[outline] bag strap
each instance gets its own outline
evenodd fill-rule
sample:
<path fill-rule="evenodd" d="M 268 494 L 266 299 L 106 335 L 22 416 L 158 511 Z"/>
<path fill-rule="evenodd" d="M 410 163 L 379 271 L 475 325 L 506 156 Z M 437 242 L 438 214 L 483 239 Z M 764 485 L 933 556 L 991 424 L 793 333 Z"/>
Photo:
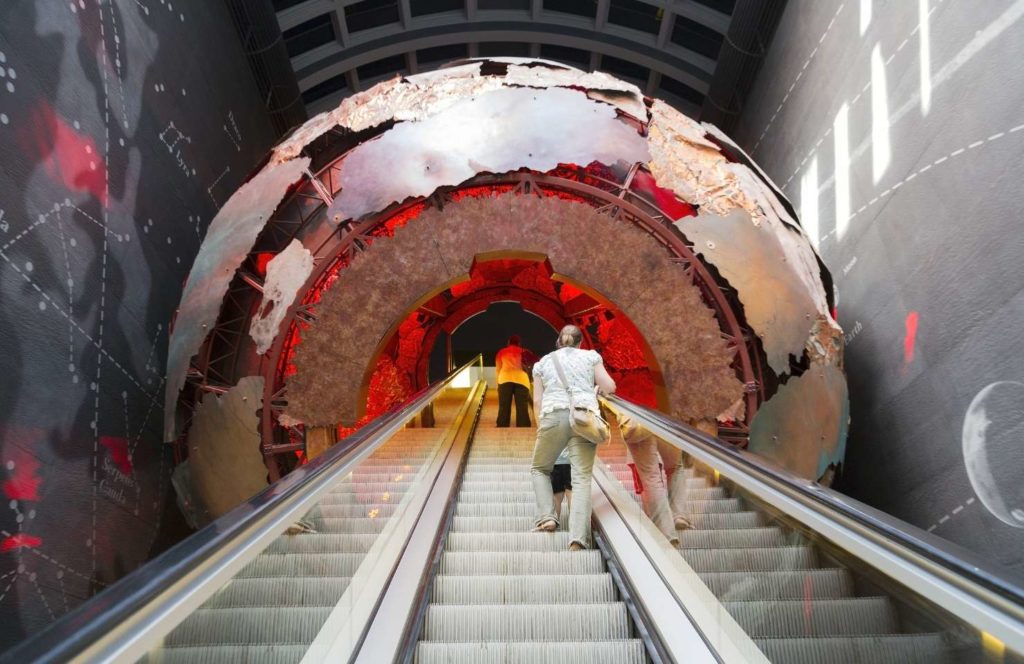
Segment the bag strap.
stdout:
<path fill-rule="evenodd" d="M 570 409 L 573 409 L 573 402 L 572 393 L 570 389 L 561 364 L 556 353 L 552 353 L 551 358 L 555 368 L 559 381 L 566 392 L 570 405 Z"/>

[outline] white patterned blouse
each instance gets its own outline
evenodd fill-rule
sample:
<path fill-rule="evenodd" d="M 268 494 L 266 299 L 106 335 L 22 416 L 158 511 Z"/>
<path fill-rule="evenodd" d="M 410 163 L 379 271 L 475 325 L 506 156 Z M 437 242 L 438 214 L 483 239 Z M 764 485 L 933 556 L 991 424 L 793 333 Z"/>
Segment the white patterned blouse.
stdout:
<path fill-rule="evenodd" d="M 558 376 L 552 357 L 557 354 L 577 406 L 597 409 L 597 403 L 594 368 L 603 361 L 597 351 L 566 347 L 547 354 L 533 366 L 533 374 L 535 381 L 539 381 L 543 388 L 541 411 L 538 418 L 557 409 L 569 409 L 569 397 Z"/>

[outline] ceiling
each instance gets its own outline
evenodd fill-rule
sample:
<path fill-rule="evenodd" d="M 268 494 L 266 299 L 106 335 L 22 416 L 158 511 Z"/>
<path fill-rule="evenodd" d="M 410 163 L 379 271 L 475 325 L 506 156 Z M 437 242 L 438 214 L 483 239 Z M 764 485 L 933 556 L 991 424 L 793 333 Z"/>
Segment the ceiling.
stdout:
<path fill-rule="evenodd" d="M 600 70 L 638 85 L 645 94 L 664 99 L 692 117 L 700 117 L 736 8 L 737 0 L 361 0 L 273 0 L 273 5 L 306 110 L 310 116 L 336 106 L 342 98 L 399 74 L 416 74 L 462 58 L 507 56 L 536 57 L 562 62 L 584 70 Z"/>

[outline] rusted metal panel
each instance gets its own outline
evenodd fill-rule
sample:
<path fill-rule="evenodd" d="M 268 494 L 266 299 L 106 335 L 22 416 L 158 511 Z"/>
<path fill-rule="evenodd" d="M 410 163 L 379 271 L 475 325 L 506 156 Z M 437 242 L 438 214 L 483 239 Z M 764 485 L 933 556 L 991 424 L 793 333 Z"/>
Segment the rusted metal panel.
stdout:
<path fill-rule="evenodd" d="M 188 435 L 190 476 L 193 486 L 209 518 L 216 518 L 247 499 L 266 486 L 267 469 L 264 465 L 260 448 L 259 423 L 256 412 L 262 405 L 263 377 L 245 377 L 223 395 L 207 393 L 198 407 Z"/>
<path fill-rule="evenodd" d="M 813 327 L 823 339 L 842 334 L 828 315 L 824 294 L 813 253 L 800 235 L 781 224 L 768 222 L 755 224 L 745 209 L 736 208 L 722 216 L 708 213 L 682 218 L 675 224 L 708 263 L 714 265 L 736 291 L 743 306 L 747 322 L 763 341 L 769 364 L 779 375 L 788 373 L 791 354 L 798 360 L 809 343 Z"/>
<path fill-rule="evenodd" d="M 618 108 L 642 121 L 646 121 L 647 115 L 642 93 L 637 86 L 621 81 L 601 72 L 588 73 L 552 63 L 547 67 L 524 66 L 538 61 L 515 58 L 496 58 L 489 61 L 509 64 L 505 75 L 481 76 L 482 60 L 406 77 L 397 76 L 370 89 L 345 98 L 336 109 L 319 114 L 305 123 L 275 149 L 272 161 L 281 162 L 298 156 L 306 145 L 334 127 L 346 130 L 359 131 L 391 121 L 420 121 L 439 113 L 462 100 L 501 88 L 524 87 L 540 88 L 561 87 L 585 90 L 590 97 Z"/>
<path fill-rule="evenodd" d="M 467 64 L 403 78 L 398 76 L 378 84 L 370 89 L 345 98 L 336 109 L 319 114 L 308 121 L 275 149 L 272 161 L 282 161 L 296 157 L 306 145 L 334 127 L 352 131 L 360 131 L 392 121 L 413 121 L 423 119 L 441 111 L 467 97 L 504 87 L 500 77 L 480 76 L 480 62 Z"/>
<path fill-rule="evenodd" d="M 251 323 L 250 334 L 256 344 L 257 354 L 264 354 L 272 344 L 280 329 L 280 325 L 299 290 L 312 272 L 314 263 L 312 254 L 297 240 L 293 239 L 290 244 L 267 264 L 262 300 L 258 310 Z"/>
<path fill-rule="evenodd" d="M 616 107 L 641 121 L 647 122 L 647 111 L 641 90 L 633 84 L 622 81 L 602 72 L 584 72 L 576 69 L 529 66 L 511 64 L 504 78 L 504 82 L 511 86 L 522 86 L 538 88 L 567 87 L 586 90 L 589 97 Z"/>
<path fill-rule="evenodd" d="M 234 193 L 212 221 L 185 284 L 169 343 L 164 418 L 164 440 L 173 440 L 177 435 L 175 416 L 178 395 L 184 384 L 191 359 L 199 350 L 204 340 L 216 322 L 225 295 L 237 269 L 251 249 L 256 238 L 283 198 L 290 185 L 299 180 L 310 163 L 308 158 L 302 158 L 287 162 L 269 165 Z"/>
<path fill-rule="evenodd" d="M 418 122 L 398 124 L 379 137 L 352 150 L 341 164 L 340 171 L 343 187 L 328 214 L 333 218 L 358 218 L 412 196 L 427 196 L 441 186 L 458 184 L 482 172 L 502 173 L 525 167 L 540 171 L 550 170 L 562 163 L 587 164 L 596 161 L 606 164 L 631 163 L 649 160 L 645 139 L 632 127 L 618 118 L 614 108 L 591 100 L 579 91 L 554 88 L 543 90 L 512 88 L 496 90 L 457 102 L 444 111 Z"/>
<path fill-rule="evenodd" d="M 797 377 L 789 379 L 758 411 L 751 425 L 749 450 L 774 461 L 789 470 L 805 478 L 814 480 L 822 476 L 830 464 L 839 464 L 844 457 L 849 421 L 849 401 L 845 376 L 839 367 L 816 365 Z"/>

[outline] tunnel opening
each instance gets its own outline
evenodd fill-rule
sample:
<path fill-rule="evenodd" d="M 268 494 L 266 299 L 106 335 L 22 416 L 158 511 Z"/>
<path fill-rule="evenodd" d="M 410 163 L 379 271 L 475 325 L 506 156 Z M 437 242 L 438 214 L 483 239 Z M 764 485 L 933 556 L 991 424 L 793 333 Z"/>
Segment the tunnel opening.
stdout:
<path fill-rule="evenodd" d="M 363 376 L 361 424 L 406 401 L 414 393 L 482 351 L 487 351 L 484 363 L 493 366 L 493 354 L 512 333 L 522 334 L 520 328 L 502 330 L 494 319 L 489 327 L 483 323 L 500 315 L 495 305 L 508 305 L 505 311 L 533 318 L 538 355 L 553 350 L 554 332 L 570 322 L 584 331 L 584 347 L 600 351 L 612 376 L 618 381 L 620 395 L 649 407 L 667 407 L 667 399 L 656 357 L 636 327 L 620 307 L 590 287 L 555 273 L 546 256 L 513 251 L 476 256 L 467 274 L 429 294 L 423 302 L 405 314 L 380 344 Z M 439 359 L 440 371 L 431 377 L 431 358 Z M 341 427 L 339 434 L 351 430 Z"/>

